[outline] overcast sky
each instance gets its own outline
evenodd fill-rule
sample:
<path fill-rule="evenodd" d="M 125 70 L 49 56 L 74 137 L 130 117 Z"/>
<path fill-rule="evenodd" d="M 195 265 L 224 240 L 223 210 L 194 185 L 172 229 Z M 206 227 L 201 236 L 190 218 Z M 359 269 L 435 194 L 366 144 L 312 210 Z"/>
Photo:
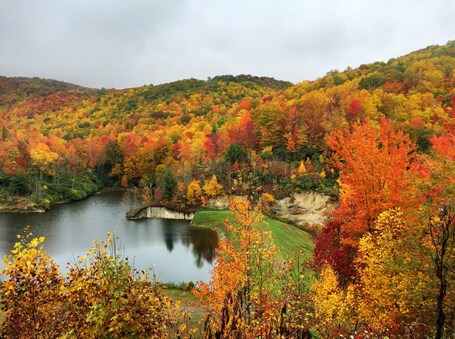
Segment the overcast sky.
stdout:
<path fill-rule="evenodd" d="M 90 87 L 121 88 L 163 83 L 191 77 L 200 79 L 225 74 L 252 74 L 297 82 L 314 79 L 334 69 L 343 70 L 348 66 L 356 67 L 363 63 L 387 60 L 430 45 L 442 44 L 455 39 L 455 0 L 449 0 L 193 0 L 0 0 L 0 75 L 52 78 Z"/>

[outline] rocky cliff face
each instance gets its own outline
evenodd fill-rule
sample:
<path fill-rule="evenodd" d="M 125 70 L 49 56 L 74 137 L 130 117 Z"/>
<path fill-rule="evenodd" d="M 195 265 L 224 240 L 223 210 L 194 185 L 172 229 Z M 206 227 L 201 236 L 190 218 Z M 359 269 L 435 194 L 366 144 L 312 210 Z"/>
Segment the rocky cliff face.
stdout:
<path fill-rule="evenodd" d="M 336 203 L 329 196 L 314 192 L 305 192 L 301 193 L 295 193 L 290 196 L 280 200 L 277 200 L 271 208 L 271 212 L 280 218 L 288 221 L 299 226 L 304 226 L 311 224 L 322 225 L 328 214 L 336 208 Z"/>
<path fill-rule="evenodd" d="M 131 220 L 146 218 L 158 218 L 163 219 L 184 220 L 192 220 L 194 216 L 194 212 L 188 212 L 173 210 L 169 208 L 165 207 L 158 207 L 150 206 L 135 211 L 131 211 L 127 213 L 127 218 Z"/>
<path fill-rule="evenodd" d="M 225 210 L 229 209 L 229 200 L 228 196 L 222 195 L 224 196 L 220 196 L 213 198 L 211 198 L 207 199 L 207 202 L 205 208 L 209 209 L 220 210 Z"/>

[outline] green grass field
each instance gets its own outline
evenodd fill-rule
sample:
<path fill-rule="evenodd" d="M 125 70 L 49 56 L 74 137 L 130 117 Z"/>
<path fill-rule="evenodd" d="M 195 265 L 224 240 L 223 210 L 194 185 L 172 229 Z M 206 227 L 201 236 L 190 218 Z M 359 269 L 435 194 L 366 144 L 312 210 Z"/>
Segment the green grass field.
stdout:
<path fill-rule="evenodd" d="M 215 230 L 219 232 L 225 232 L 225 219 L 233 220 L 233 215 L 231 211 L 227 210 L 213 211 L 215 210 L 209 210 L 207 211 L 198 211 L 195 215 L 192 221 L 192 225 L 197 226 L 206 227 Z"/>
<path fill-rule="evenodd" d="M 307 258 L 311 256 L 313 252 L 313 243 L 311 239 L 311 235 L 304 231 L 292 225 L 270 218 L 266 218 L 264 222 L 265 229 L 272 232 L 273 238 L 276 245 L 284 258 L 288 258 L 293 255 L 296 251 L 303 250 L 305 258 Z M 225 232 L 225 228 L 224 224 L 226 219 L 233 220 L 232 212 L 227 210 L 220 211 L 198 211 L 195 216 L 192 223 L 193 225 L 211 228 L 223 234 Z"/>
<path fill-rule="evenodd" d="M 294 226 L 268 217 L 265 221 L 268 225 L 273 235 L 274 240 L 276 245 L 279 249 L 283 257 L 288 258 L 294 255 L 297 251 L 302 250 L 306 259 L 312 256 L 314 246 L 310 234 Z"/>

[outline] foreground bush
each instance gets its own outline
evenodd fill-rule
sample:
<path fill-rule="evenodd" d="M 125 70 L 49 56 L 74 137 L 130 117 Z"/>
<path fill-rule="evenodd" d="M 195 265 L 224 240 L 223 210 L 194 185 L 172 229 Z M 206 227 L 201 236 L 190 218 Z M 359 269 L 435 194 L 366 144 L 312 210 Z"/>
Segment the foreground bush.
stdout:
<path fill-rule="evenodd" d="M 122 257 L 115 245 L 115 238 L 110 234 L 107 242 L 95 242 L 85 257 L 81 258 L 78 263 L 68 268 L 68 275 L 66 279 L 61 275 L 58 265 L 42 249 L 43 237 L 30 240 L 31 234 L 20 239 L 4 262 L 7 267 L 1 273 L 8 278 L 1 283 L 2 317 L 1 335 L 5 337 L 45 337 L 103 338 L 144 337 L 165 338 L 171 334 L 177 336 L 181 334 L 177 327 L 178 318 L 177 305 L 172 306 L 170 300 L 162 295 L 159 287 L 146 271 L 136 276 L 127 260 Z"/>

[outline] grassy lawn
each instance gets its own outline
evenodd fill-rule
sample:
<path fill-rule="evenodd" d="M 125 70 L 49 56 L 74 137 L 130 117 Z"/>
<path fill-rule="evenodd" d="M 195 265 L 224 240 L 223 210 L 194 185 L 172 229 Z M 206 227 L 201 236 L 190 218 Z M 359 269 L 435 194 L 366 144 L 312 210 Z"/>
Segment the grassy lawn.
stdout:
<path fill-rule="evenodd" d="M 192 225 L 206 227 L 218 231 L 225 232 L 225 219 L 233 220 L 233 215 L 231 211 L 227 210 L 222 210 L 220 211 L 198 211 L 193 218 Z"/>
<path fill-rule="evenodd" d="M 313 253 L 313 248 L 314 246 L 310 234 L 292 225 L 273 219 L 268 218 L 265 220 L 268 225 L 273 235 L 274 240 L 276 245 L 279 249 L 283 257 L 287 258 L 291 257 L 294 253 L 300 249 L 302 249 L 305 255 L 305 259 L 310 257 Z"/>
<path fill-rule="evenodd" d="M 268 230 L 272 232 L 275 243 L 279 249 L 283 257 L 288 258 L 295 252 L 300 249 L 304 249 L 305 257 L 310 257 L 313 252 L 313 245 L 310 234 L 292 225 L 270 218 L 266 218 L 264 227 Z M 232 212 L 228 210 L 224 210 L 222 211 L 201 211 L 197 212 L 193 220 L 192 224 L 196 226 L 208 227 L 222 233 L 226 232 L 225 231 L 224 221 L 227 219 L 233 220 Z"/>

